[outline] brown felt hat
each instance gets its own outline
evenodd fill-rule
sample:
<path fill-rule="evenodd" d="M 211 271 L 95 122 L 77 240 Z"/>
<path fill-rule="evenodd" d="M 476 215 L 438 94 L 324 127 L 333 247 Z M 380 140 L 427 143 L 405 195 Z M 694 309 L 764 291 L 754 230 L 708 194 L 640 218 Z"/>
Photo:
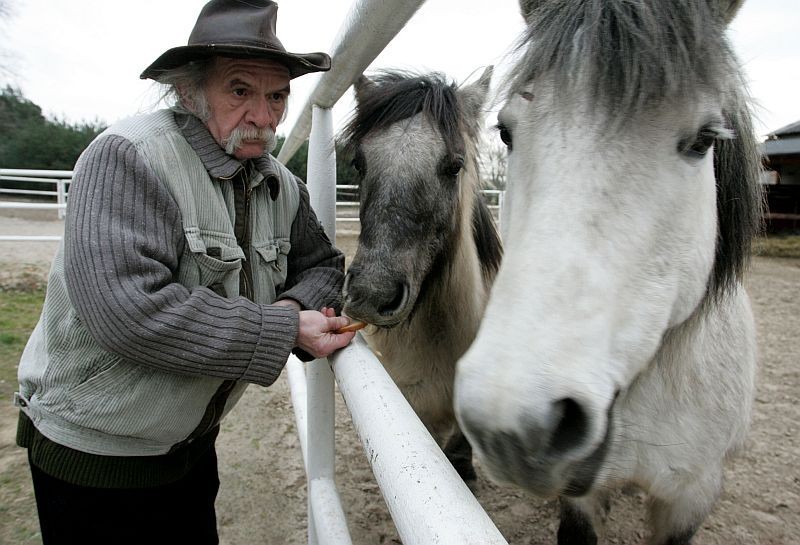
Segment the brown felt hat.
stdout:
<path fill-rule="evenodd" d="M 291 79 L 312 72 L 330 70 L 331 58 L 323 52 L 300 54 L 287 52 L 276 35 L 276 27 L 278 4 L 269 0 L 212 0 L 203 7 L 186 45 L 167 50 L 142 72 L 140 78 L 157 80 L 161 72 L 181 66 L 192 61 L 217 56 L 274 60 L 287 66 Z"/>

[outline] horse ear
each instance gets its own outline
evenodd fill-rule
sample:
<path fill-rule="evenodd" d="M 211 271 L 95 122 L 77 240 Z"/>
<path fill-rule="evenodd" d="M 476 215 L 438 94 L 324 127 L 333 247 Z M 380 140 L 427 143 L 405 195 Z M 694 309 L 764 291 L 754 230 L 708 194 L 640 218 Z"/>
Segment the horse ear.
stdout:
<path fill-rule="evenodd" d="M 530 25 L 533 12 L 541 5 L 543 0 L 519 0 L 520 10 L 522 16 L 526 22 Z"/>
<path fill-rule="evenodd" d="M 481 110 L 486 100 L 490 86 L 491 79 L 493 72 L 493 66 L 489 65 L 484 71 L 477 81 L 458 90 L 460 100 L 470 114 L 476 116 L 480 115 Z"/>
<path fill-rule="evenodd" d="M 743 4 L 745 0 L 712 0 L 712 4 L 717 4 L 719 11 L 723 16 L 726 24 L 728 24 L 732 21 Z"/>
<path fill-rule="evenodd" d="M 365 96 L 375 85 L 373 81 L 364 75 L 362 74 L 356 81 L 354 84 L 355 95 L 357 102 L 361 102 Z"/>

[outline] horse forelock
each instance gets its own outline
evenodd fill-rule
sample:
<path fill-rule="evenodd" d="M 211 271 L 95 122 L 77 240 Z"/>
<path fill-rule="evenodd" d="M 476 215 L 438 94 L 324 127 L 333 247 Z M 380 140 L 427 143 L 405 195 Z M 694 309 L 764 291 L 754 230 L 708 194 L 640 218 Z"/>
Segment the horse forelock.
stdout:
<path fill-rule="evenodd" d="M 517 92 L 534 78 L 546 73 L 552 75 L 558 88 L 569 89 L 577 86 L 592 91 L 593 100 L 613 114 L 611 118 L 624 123 L 644 107 L 695 92 L 700 88 L 722 90 L 728 86 L 728 74 L 737 68 L 733 54 L 725 36 L 725 25 L 722 15 L 713 12 L 708 2 L 692 0 L 627 1 L 621 0 L 569 0 L 554 2 L 541 2 L 530 18 L 530 24 L 519 45 L 524 52 L 516 69 L 512 71 L 510 87 L 512 93 Z"/>
<path fill-rule="evenodd" d="M 521 57 L 508 82 L 509 94 L 518 93 L 534 79 L 547 74 L 558 88 L 567 89 L 578 87 L 591 91 L 595 106 L 604 110 L 617 129 L 635 121 L 645 108 L 675 100 L 690 100 L 702 90 L 716 94 L 734 138 L 718 140 L 715 146 L 714 164 L 717 183 L 718 233 L 714 269 L 709 280 L 707 300 L 713 300 L 722 295 L 740 279 L 749 259 L 752 238 L 761 231 L 763 202 L 759 178 L 761 159 L 752 123 L 749 101 L 739 64 L 726 36 L 724 15 L 713 10 L 712 3 L 689 0 L 661 0 L 657 2 L 634 2 L 618 0 L 569 0 L 557 2 L 541 2 L 529 19 L 530 24 L 520 43 Z"/>
<path fill-rule="evenodd" d="M 465 145 L 462 130 L 468 121 L 463 119 L 463 111 L 459 104 L 455 84 L 448 81 L 443 75 L 436 73 L 422 75 L 404 71 L 386 70 L 371 78 L 373 83 L 360 99 L 352 118 L 345 126 L 341 134 L 342 143 L 347 151 L 354 153 L 361 141 L 371 133 L 383 130 L 397 123 L 411 118 L 420 113 L 424 114 L 439 130 L 448 152 L 453 155 L 463 154 Z"/>

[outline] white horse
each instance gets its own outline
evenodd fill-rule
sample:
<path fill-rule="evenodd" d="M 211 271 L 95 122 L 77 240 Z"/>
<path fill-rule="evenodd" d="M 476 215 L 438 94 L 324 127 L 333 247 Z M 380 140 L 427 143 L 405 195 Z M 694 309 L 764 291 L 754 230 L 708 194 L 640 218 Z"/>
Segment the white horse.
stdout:
<path fill-rule="evenodd" d="M 456 415 L 476 454 L 494 479 L 516 484 L 539 495 L 562 498 L 558 543 L 596 543 L 606 511 L 608 490 L 632 482 L 650 494 L 651 544 L 688 544 L 720 495 L 724 460 L 745 440 L 753 398 L 756 351 L 753 317 L 740 279 L 747 265 L 751 238 L 760 226 L 759 159 L 740 71 L 724 30 L 741 4 L 732 0 L 522 0 L 520 9 L 528 24 L 523 56 L 510 77 L 508 98 L 498 117 L 501 136 L 508 146 L 508 212 L 504 255 L 476 341 L 458 364 L 455 387 Z"/>
<path fill-rule="evenodd" d="M 365 338 L 424 423 L 464 480 L 474 479 L 470 449 L 457 427 L 451 398 L 456 363 L 474 338 L 501 255 L 500 241 L 490 213 L 481 197 L 477 158 L 484 103 L 492 74 L 489 68 L 476 83 L 458 88 L 437 74 L 421 75 L 387 71 L 373 80 L 363 77 L 355 84 L 357 108 L 353 119 L 342 135 L 355 158 L 353 163 L 359 173 L 361 230 L 357 252 L 347 274 L 344 288 L 345 314 L 373 325 L 365 331 Z"/>

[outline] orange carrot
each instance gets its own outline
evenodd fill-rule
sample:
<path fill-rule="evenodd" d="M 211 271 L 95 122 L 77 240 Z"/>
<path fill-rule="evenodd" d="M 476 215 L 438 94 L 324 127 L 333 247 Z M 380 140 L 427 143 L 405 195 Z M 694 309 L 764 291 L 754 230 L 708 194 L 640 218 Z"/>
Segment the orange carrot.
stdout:
<path fill-rule="evenodd" d="M 368 325 L 366 322 L 356 320 L 352 320 L 349 324 L 340 328 L 334 331 L 338 334 L 343 333 L 357 331 L 364 328 Z"/>

